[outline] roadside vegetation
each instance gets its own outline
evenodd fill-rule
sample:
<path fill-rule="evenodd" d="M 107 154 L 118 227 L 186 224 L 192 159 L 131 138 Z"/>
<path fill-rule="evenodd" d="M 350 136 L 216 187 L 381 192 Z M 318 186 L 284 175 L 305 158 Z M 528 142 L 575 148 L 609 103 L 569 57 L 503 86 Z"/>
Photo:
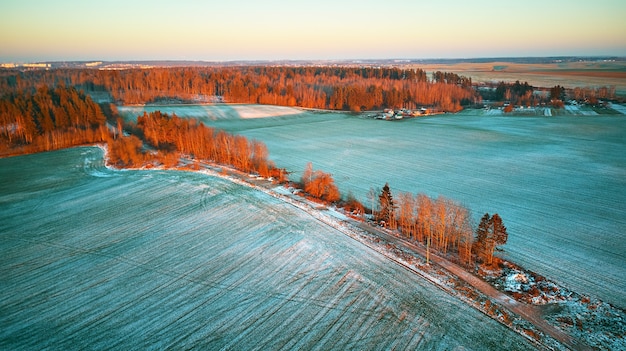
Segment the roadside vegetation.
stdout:
<path fill-rule="evenodd" d="M 370 210 L 375 223 L 388 229 L 399 233 L 404 237 L 412 242 L 423 245 L 426 249 L 426 262 L 429 263 L 431 251 L 451 257 L 472 271 L 476 262 L 491 266 L 494 262 L 493 256 L 496 248 L 505 244 L 508 236 L 501 217 L 496 213 L 492 216 L 486 212 L 477 227 L 473 228 L 469 209 L 456 201 L 440 196 L 434 199 L 424 194 L 401 193 L 394 199 L 389 184 L 385 184 L 378 194 L 375 189 L 371 189 L 369 195 L 375 205 L 375 209 Z"/>

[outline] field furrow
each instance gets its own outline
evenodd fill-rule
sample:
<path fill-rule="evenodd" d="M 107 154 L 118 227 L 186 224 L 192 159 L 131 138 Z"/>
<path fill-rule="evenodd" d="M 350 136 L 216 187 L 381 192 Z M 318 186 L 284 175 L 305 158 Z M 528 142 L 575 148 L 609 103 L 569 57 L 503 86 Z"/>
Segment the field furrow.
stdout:
<path fill-rule="evenodd" d="M 259 140 L 267 144 L 273 162 L 292 171 L 291 178 L 298 181 L 308 161 L 313 167 L 331 173 L 343 194 L 351 193 L 366 205 L 372 206 L 366 195 L 371 188 L 380 188 L 388 181 L 394 194 L 400 192 L 423 193 L 435 197 L 439 195 L 461 202 L 471 209 L 475 222 L 486 212 L 501 214 L 509 233 L 509 241 L 505 247 L 506 257 L 575 291 L 590 295 L 624 308 L 626 281 L 619 278 L 626 276 L 626 241 L 624 235 L 626 228 L 626 119 L 619 116 L 597 116 L 523 117 L 489 116 L 480 111 L 466 111 L 460 114 L 392 122 L 378 121 L 351 114 L 305 112 L 297 115 L 244 120 L 240 118 L 209 119 L 207 110 L 228 109 L 232 107 L 216 105 L 205 107 L 184 107 L 181 116 L 200 117 L 208 125 Z M 132 112 L 125 115 L 132 119 Z"/>
<path fill-rule="evenodd" d="M 98 148 L 79 148 L 51 153 L 0 160 L 0 176 L 13 184 L 0 186 L 0 216 L 0 270 L 3 289 L 0 298 L 0 348 L 15 350 L 50 349 L 288 349 L 298 348 L 319 349 L 459 348 L 478 349 L 503 347 L 514 350 L 534 349 L 524 338 L 398 266 L 391 264 L 385 257 L 314 219 L 311 215 L 265 194 L 227 181 L 197 173 L 157 171 L 111 171 L 100 167 L 85 173 L 83 161 L 103 156 Z M 23 163 L 49 163 L 56 173 L 45 167 L 33 167 L 30 174 L 21 178 Z M 25 211 L 37 203 L 38 211 Z M 49 174 L 49 179 L 35 173 Z"/>

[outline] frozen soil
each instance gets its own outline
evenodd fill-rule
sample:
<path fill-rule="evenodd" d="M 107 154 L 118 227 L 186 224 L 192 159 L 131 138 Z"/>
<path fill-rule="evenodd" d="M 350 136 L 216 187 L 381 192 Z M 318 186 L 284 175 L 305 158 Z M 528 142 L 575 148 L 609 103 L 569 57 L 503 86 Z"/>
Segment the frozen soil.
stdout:
<path fill-rule="evenodd" d="M 440 195 L 460 201 L 470 209 L 476 221 L 486 212 L 500 214 L 508 228 L 509 239 L 502 257 L 529 269 L 571 290 L 625 308 L 626 294 L 626 241 L 624 235 L 626 227 L 626 119 L 623 115 L 607 116 L 566 116 L 550 117 L 492 116 L 480 111 L 466 111 L 460 114 L 393 122 L 377 121 L 350 114 L 305 112 L 295 115 L 256 119 L 226 118 L 213 120 L 209 115 L 198 117 L 209 125 L 265 142 L 275 163 L 293 172 L 292 179 L 298 180 L 307 162 L 312 162 L 315 168 L 331 173 L 343 194 L 351 193 L 364 203 L 368 203 L 367 192 L 388 182 L 393 193 L 401 192 L 424 193 L 433 197 Z"/>
<path fill-rule="evenodd" d="M 288 203 L 239 184 L 198 173 L 166 171 L 112 171 L 103 167 L 102 152 L 96 148 L 78 148 L 0 160 L 0 274 L 3 288 L 0 297 L 0 348 L 13 350 L 56 349 L 424 349 L 441 350 L 484 349 L 530 350 L 536 345 L 400 265 L 391 264 L 385 256 L 352 239 Z"/>
<path fill-rule="evenodd" d="M 366 223 L 360 218 L 355 218 L 338 209 L 304 198 L 299 190 L 288 185 L 275 187 L 268 183 L 233 170 L 226 171 L 223 167 L 217 168 L 204 164 L 209 173 L 243 185 L 255 188 L 305 211 L 320 221 L 329 225 L 387 257 L 390 261 L 401 265 L 503 324 L 549 349 L 589 350 L 593 349 L 626 350 L 626 312 L 599 300 L 594 300 L 570 291 L 547 279 L 512 263 L 496 258 L 497 263 L 487 268 L 481 265 L 475 275 L 454 262 L 457 257 L 444 257 L 432 252 L 430 264 L 426 263 L 426 252 L 424 247 L 405 240 L 397 231 L 380 228 L 374 223 Z M 575 320 L 577 329 L 572 329 Z M 569 311 L 577 311 L 575 316 Z"/>

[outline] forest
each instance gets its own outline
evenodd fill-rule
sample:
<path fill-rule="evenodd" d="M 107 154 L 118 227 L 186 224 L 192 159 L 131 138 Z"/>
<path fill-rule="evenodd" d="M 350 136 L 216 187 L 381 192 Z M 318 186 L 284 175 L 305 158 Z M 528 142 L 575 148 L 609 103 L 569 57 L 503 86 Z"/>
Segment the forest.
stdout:
<path fill-rule="evenodd" d="M 0 155 L 27 153 L 52 150 L 82 144 L 100 142 L 106 140 L 108 133 L 105 123 L 107 119 L 100 106 L 93 101 L 90 96 L 72 87 L 66 87 L 61 84 L 53 88 L 43 85 L 33 91 L 27 90 L 20 93 L 11 92 L 0 95 Z"/>
<path fill-rule="evenodd" d="M 117 104 L 142 104 L 173 100 L 189 102 L 208 101 L 219 96 L 223 102 L 265 104 L 323 109 L 357 111 L 389 108 L 415 108 L 421 106 L 434 107 L 443 111 L 454 112 L 461 110 L 462 106 L 474 103 L 480 98 L 473 88 L 470 79 L 453 73 L 435 72 L 431 80 L 422 69 L 355 67 L 299 67 L 244 66 L 240 67 L 181 67 L 117 70 L 76 69 L 34 70 L 28 71 L 0 70 L 0 91 L 15 92 L 35 89 L 43 85 L 54 87 L 61 84 L 76 87 L 88 93 L 108 93 Z"/>
<path fill-rule="evenodd" d="M 158 111 L 138 117 L 137 123 L 125 126 L 114 106 L 105 104 L 101 106 L 95 103 L 90 96 L 72 87 L 68 88 L 61 84 L 54 89 L 44 85 L 31 92 L 27 89 L 21 93 L 8 92 L 0 97 L 0 156 L 48 151 L 79 145 L 108 142 L 110 162 L 121 167 L 139 167 L 150 164 L 176 165 L 182 155 L 187 155 L 193 159 L 210 161 L 231 166 L 244 172 L 255 172 L 264 177 L 275 177 L 282 179 L 287 176 L 284 170 L 277 169 L 268 159 L 267 147 L 261 142 L 255 140 L 249 141 L 243 136 L 234 135 L 208 127 L 191 119 L 185 119 L 164 114 Z M 131 135 L 125 135 L 125 129 L 130 131 Z"/>

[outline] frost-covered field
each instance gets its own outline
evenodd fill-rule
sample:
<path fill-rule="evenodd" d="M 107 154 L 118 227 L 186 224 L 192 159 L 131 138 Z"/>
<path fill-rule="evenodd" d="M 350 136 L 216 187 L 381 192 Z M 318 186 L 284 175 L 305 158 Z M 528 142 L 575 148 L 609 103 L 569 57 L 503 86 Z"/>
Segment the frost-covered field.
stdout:
<path fill-rule="evenodd" d="M 612 103 L 608 106 L 611 108 L 621 113 L 626 115 L 626 106 L 614 103 Z"/>
<path fill-rule="evenodd" d="M 220 119 L 231 119 L 236 118 L 247 119 L 294 115 L 302 113 L 302 110 L 283 106 L 261 105 L 233 104 L 223 105 L 197 104 L 199 105 L 158 105 L 136 106 L 128 106 L 120 107 L 120 112 L 126 115 L 142 115 L 144 111 L 148 112 L 159 111 L 170 114 L 176 113 L 179 117 L 190 117 L 214 121 Z"/>
<path fill-rule="evenodd" d="M 323 349 L 437 349 L 532 349 L 525 339 L 338 231 L 313 219 L 310 215 L 261 192 L 204 174 L 168 171 L 110 171 L 102 166 L 102 151 L 96 148 L 79 148 L 0 160 L 0 275 L 2 282 L 0 297 L 0 350 L 60 349 Z"/>
<path fill-rule="evenodd" d="M 566 105 L 565 108 L 566 111 L 571 114 L 578 115 L 591 116 L 598 115 L 598 113 L 592 110 L 586 109 L 581 109 L 579 106 L 575 105 Z"/>
<path fill-rule="evenodd" d="M 264 141 L 268 146 L 271 158 L 280 166 L 295 172 L 291 178 L 298 179 L 307 162 L 313 162 L 314 167 L 332 173 L 342 192 L 351 192 L 365 202 L 369 187 L 380 187 L 388 181 L 393 191 L 423 192 L 433 196 L 442 195 L 462 202 L 472 210 L 477 221 L 484 212 L 499 212 L 509 230 L 509 241 L 506 246 L 505 257 L 582 293 L 591 295 L 624 308 L 626 300 L 626 119 L 622 116 L 588 116 L 532 117 L 490 116 L 483 111 L 468 111 L 461 114 L 392 122 L 379 121 L 346 114 L 305 112 L 299 115 L 249 120 L 238 118 L 212 120 L 209 116 L 196 115 L 207 124 Z M 227 106 L 208 106 L 213 110 L 231 109 Z"/>

